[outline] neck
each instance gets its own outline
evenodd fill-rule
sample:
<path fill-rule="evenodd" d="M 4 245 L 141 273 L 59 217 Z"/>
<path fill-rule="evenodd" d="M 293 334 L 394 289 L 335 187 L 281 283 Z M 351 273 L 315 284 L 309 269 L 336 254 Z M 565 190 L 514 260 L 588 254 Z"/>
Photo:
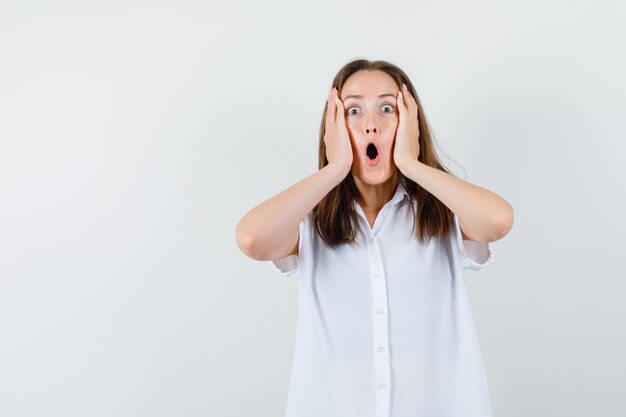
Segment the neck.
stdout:
<path fill-rule="evenodd" d="M 354 180 L 359 193 L 357 200 L 364 212 L 379 212 L 382 208 L 393 196 L 398 185 L 399 177 L 397 173 L 381 184 L 377 184 L 373 185 L 364 183 L 355 177 Z"/>

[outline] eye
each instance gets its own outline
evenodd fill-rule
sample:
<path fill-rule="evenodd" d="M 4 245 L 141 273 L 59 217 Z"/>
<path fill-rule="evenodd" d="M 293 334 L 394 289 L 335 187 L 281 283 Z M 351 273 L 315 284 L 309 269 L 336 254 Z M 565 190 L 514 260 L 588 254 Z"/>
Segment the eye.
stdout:
<path fill-rule="evenodd" d="M 353 107 L 349 107 L 347 110 L 347 113 L 350 115 L 357 114 L 355 113 L 350 111 L 353 109 L 359 109 L 355 106 L 351 106 Z"/>
<path fill-rule="evenodd" d="M 393 106 L 388 104 L 387 104 L 383 106 L 383 109 L 386 108 L 386 107 L 390 109 L 390 110 L 386 112 L 392 112 L 393 110 Z"/>

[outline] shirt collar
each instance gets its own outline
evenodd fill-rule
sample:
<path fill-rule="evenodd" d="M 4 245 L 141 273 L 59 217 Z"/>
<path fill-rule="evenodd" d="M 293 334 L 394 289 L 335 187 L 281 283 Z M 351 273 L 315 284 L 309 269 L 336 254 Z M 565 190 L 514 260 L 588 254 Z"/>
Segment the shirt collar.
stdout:
<path fill-rule="evenodd" d="M 394 195 L 390 201 L 390 205 L 393 205 L 400 202 L 404 199 L 405 195 L 409 197 L 410 197 L 407 191 L 404 187 L 401 182 L 399 182 Z"/>

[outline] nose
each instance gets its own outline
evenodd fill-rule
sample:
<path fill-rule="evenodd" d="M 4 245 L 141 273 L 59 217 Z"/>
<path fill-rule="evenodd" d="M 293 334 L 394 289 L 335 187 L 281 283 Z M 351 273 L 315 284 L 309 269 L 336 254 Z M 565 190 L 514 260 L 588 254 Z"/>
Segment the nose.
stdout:
<path fill-rule="evenodd" d="M 375 116 L 370 114 L 369 116 L 365 118 L 364 123 L 364 127 L 365 133 L 366 135 L 375 134 L 379 133 L 380 130 L 377 122 Z"/>

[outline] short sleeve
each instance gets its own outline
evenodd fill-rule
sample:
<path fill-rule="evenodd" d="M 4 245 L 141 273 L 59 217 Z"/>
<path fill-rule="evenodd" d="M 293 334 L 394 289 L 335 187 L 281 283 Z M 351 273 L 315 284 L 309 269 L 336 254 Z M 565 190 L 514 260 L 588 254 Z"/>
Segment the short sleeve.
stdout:
<path fill-rule="evenodd" d="M 299 275 L 299 265 L 301 256 L 295 255 L 289 255 L 286 257 L 275 260 L 269 262 L 275 272 L 279 274 L 291 278 L 297 278 Z M 306 225 L 308 221 L 308 215 L 299 223 L 299 240 L 298 244 L 299 250 L 298 249 L 299 254 L 302 254 L 302 243 L 306 238 Z"/>
<path fill-rule="evenodd" d="M 461 260 L 463 269 L 479 270 L 493 261 L 493 250 L 491 242 L 480 242 L 463 239 L 458 217 L 455 213 L 454 218 L 454 223 L 457 243 L 461 254 Z"/>

